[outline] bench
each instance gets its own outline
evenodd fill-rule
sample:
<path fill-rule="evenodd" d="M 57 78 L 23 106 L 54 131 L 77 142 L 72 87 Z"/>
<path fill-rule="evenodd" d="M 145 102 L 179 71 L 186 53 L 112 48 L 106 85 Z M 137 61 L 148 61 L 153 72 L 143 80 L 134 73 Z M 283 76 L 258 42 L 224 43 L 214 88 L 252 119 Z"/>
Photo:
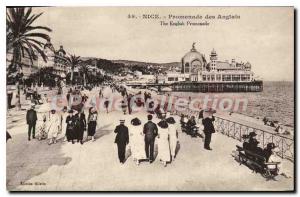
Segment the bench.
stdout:
<path fill-rule="evenodd" d="M 238 153 L 238 157 L 240 165 L 244 164 L 245 165 L 249 167 L 254 171 L 252 172 L 257 172 L 261 173 L 264 178 L 271 179 L 278 175 L 278 170 L 279 172 L 278 165 L 281 162 L 267 162 L 265 157 L 261 155 L 259 155 L 251 151 L 245 149 L 237 145 L 236 145 Z M 274 168 L 270 168 L 270 166 L 274 166 Z"/>

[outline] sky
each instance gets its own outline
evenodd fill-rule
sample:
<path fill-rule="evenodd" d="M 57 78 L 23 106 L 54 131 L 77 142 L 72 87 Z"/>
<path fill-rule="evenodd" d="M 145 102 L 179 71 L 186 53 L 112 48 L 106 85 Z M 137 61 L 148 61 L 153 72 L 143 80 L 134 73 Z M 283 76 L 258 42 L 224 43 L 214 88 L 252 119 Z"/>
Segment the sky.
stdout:
<path fill-rule="evenodd" d="M 34 24 L 48 26 L 54 31 L 50 33 L 52 43 L 56 49 L 62 44 L 68 53 L 84 57 L 95 57 L 113 60 L 132 60 L 159 63 L 178 62 L 191 49 L 192 43 L 196 43 L 196 49 L 205 56 L 208 61 L 210 52 L 214 47 L 220 60 L 228 60 L 235 59 L 239 62 L 251 62 L 253 73 L 267 81 L 294 81 L 294 9 L 289 7 L 168 7 L 43 7 L 34 9 L 35 13 L 43 12 L 42 16 Z M 209 19 L 189 20 L 193 22 L 209 22 L 209 26 L 161 26 L 160 21 L 170 22 L 168 15 L 200 15 L 204 16 L 233 15 L 238 15 L 241 19 L 223 20 Z M 128 14 L 133 14 L 139 17 L 145 14 L 158 14 L 161 19 L 129 19 Z M 188 20 L 174 19 L 174 22 L 180 21 L 187 22 Z"/>

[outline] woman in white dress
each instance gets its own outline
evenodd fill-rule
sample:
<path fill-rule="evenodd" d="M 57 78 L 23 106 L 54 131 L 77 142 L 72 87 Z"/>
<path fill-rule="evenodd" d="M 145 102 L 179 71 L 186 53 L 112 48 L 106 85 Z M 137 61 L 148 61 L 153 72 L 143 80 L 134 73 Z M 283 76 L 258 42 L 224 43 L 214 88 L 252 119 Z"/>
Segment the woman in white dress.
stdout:
<path fill-rule="evenodd" d="M 169 139 L 170 145 L 170 149 L 172 160 L 172 161 L 175 160 L 176 152 L 176 150 L 178 138 L 177 139 L 178 133 L 178 128 L 176 124 L 174 123 L 176 123 L 173 117 L 170 117 L 166 119 L 166 120 L 168 124 Z"/>
<path fill-rule="evenodd" d="M 163 120 L 158 123 L 159 128 L 158 131 L 158 157 L 162 162 L 166 168 L 167 165 L 167 162 L 170 162 L 171 159 L 170 154 L 169 136 L 168 124 L 164 118 Z"/>
<path fill-rule="evenodd" d="M 286 178 L 292 178 L 291 174 L 293 174 L 288 171 L 288 170 L 283 167 L 283 163 L 282 158 L 277 155 L 281 154 L 281 152 L 279 148 L 277 147 L 275 147 L 270 156 L 268 160 L 268 162 L 279 162 L 281 163 L 277 165 L 278 169 L 278 174 L 279 174 L 285 177 Z M 268 165 L 268 168 L 273 170 L 277 166 L 273 165 Z"/>
<path fill-rule="evenodd" d="M 68 115 L 68 114 L 67 110 L 68 111 L 66 106 L 65 106 L 62 111 L 61 116 L 61 137 L 65 138 L 63 140 L 63 141 L 67 141 L 66 134 L 66 130 L 67 126 L 66 119 Z"/>
<path fill-rule="evenodd" d="M 143 127 L 140 120 L 137 118 L 135 118 L 131 120 L 131 126 L 129 130 L 130 135 L 129 138 L 130 145 L 131 149 L 132 156 L 137 165 L 139 165 L 140 161 L 146 158 L 145 151 L 145 146 L 143 132 Z"/>
<path fill-rule="evenodd" d="M 49 144 L 50 146 L 53 142 L 55 144 L 57 139 L 57 135 L 60 133 L 61 117 L 60 115 L 55 112 L 57 111 L 53 109 L 52 111 L 51 109 L 51 114 L 48 122 L 48 126 L 47 128 L 48 134 Z"/>

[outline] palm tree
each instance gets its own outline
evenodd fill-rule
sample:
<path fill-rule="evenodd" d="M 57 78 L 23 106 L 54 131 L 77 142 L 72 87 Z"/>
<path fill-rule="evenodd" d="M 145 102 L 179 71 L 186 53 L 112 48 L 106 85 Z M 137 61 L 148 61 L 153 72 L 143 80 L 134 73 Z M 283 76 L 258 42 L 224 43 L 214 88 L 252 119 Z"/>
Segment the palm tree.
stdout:
<path fill-rule="evenodd" d="M 80 72 L 83 73 L 83 85 L 86 86 L 87 82 L 87 78 L 88 68 L 88 64 L 85 62 L 84 62 L 80 64 Z"/>
<path fill-rule="evenodd" d="M 7 8 L 6 18 L 7 40 L 7 52 L 12 51 L 12 58 L 10 67 L 15 68 L 18 72 L 16 79 L 16 84 L 18 88 L 18 92 L 17 95 L 18 99 L 17 108 L 21 108 L 20 97 L 20 89 L 19 82 L 20 84 L 22 74 L 20 72 L 22 65 L 22 58 L 24 58 L 26 53 L 29 58 L 32 66 L 33 64 L 33 59 L 36 59 L 39 54 L 46 63 L 47 58 L 43 51 L 43 47 L 44 45 L 43 41 L 47 41 L 50 37 L 45 33 L 39 32 L 42 31 L 50 32 L 53 31 L 49 28 L 44 26 L 31 26 L 43 13 L 36 14 L 32 14 L 32 8 L 19 7 L 21 8 Z"/>
<path fill-rule="evenodd" d="M 80 56 L 76 56 L 75 54 L 73 55 L 69 55 L 71 56 L 66 57 L 67 63 L 71 68 L 71 83 L 73 86 L 73 78 L 75 66 L 76 68 L 81 62 Z"/>

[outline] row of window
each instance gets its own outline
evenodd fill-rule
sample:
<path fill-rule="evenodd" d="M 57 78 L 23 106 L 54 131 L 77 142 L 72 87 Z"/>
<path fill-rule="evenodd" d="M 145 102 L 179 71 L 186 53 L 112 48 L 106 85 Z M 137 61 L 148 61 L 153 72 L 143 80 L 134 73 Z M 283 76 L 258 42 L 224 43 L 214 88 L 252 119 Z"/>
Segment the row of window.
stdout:
<path fill-rule="evenodd" d="M 215 75 L 203 75 L 203 81 L 250 81 L 250 74 L 226 74 L 220 75 L 222 74 L 219 74 Z"/>

